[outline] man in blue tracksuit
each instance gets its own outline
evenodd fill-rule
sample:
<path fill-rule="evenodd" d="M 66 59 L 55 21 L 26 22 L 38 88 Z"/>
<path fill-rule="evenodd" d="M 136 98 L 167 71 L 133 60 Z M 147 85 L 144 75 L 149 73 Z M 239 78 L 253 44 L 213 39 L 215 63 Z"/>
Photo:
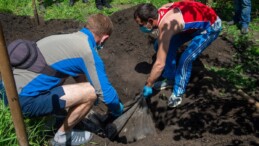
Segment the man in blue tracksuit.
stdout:
<path fill-rule="evenodd" d="M 77 83 L 74 84 L 64 85 L 63 84 L 65 78 L 61 78 L 40 73 L 36 73 L 25 69 L 20 69 L 14 68 L 13 72 L 17 88 L 19 95 L 19 99 L 22 110 L 24 116 L 29 117 L 37 117 L 52 114 L 64 109 L 68 109 L 68 114 L 60 128 L 59 128 L 52 141 L 52 145 L 57 145 L 70 143 L 72 145 L 78 145 L 87 143 L 91 139 L 92 135 L 89 131 L 77 131 L 72 128 L 83 119 L 90 110 L 95 102 L 97 98 L 103 101 L 108 107 L 111 112 L 114 116 L 121 116 L 123 109 L 123 105 L 120 101 L 116 91 L 109 81 L 106 74 L 104 64 L 97 52 L 102 46 L 103 43 L 108 39 L 112 32 L 113 26 L 112 22 L 109 17 L 100 14 L 90 15 L 84 28 L 77 32 L 69 34 L 53 35 L 37 41 L 37 46 L 44 57 L 48 65 L 54 69 L 68 76 L 72 76 L 76 79 Z"/>
<path fill-rule="evenodd" d="M 153 4 L 141 4 L 136 10 L 134 14 L 134 19 L 139 26 L 140 30 L 146 33 L 151 33 L 154 29 L 158 29 L 158 45 L 156 60 L 153 66 L 150 74 L 143 89 L 143 96 L 148 97 L 152 96 L 153 88 L 160 90 L 169 87 L 174 88 L 171 95 L 168 99 L 168 107 L 177 107 L 182 101 L 182 97 L 185 92 L 188 83 L 191 76 L 192 62 L 215 40 L 218 36 L 221 30 L 221 21 L 213 9 L 199 2 L 187 1 L 180 1 L 178 2 L 168 3 L 157 9 Z M 181 45 L 189 41 L 188 45 L 177 61 L 176 57 L 177 51 Z M 161 75 L 167 79 L 161 82 L 156 82 Z"/>

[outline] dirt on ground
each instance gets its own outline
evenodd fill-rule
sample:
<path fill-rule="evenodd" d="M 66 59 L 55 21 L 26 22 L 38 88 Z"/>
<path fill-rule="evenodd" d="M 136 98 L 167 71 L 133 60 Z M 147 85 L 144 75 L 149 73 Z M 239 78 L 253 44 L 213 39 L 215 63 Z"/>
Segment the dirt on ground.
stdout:
<path fill-rule="evenodd" d="M 259 145 L 259 114 L 258 103 L 256 99 L 259 95 L 258 90 L 252 95 L 236 88 L 229 83 L 226 79 L 220 77 L 216 74 L 207 70 L 204 66 L 232 67 L 234 63 L 233 58 L 236 52 L 232 44 L 220 37 L 210 45 L 193 64 L 192 76 L 183 99 L 182 104 L 178 107 L 173 109 L 167 108 L 167 101 L 166 97 L 170 96 L 171 90 L 166 90 L 155 93 L 148 102 L 157 131 L 157 134 L 151 135 L 142 140 L 127 144 L 117 140 L 113 141 L 95 135 L 90 145 L 123 146 L 121 145 L 138 146 L 155 146 L 188 145 L 195 146 L 206 145 L 204 146 L 217 145 Z M 114 13 L 111 18 L 114 23 L 114 31 L 112 35 L 105 45 L 104 49 L 100 51 L 100 55 L 103 59 L 106 66 L 106 71 L 111 82 L 116 89 L 123 103 L 131 99 L 141 92 L 150 71 L 155 58 L 153 47 L 149 42 L 148 36 L 140 32 L 133 19 L 134 7 Z M 50 20 L 38 26 L 32 18 L 24 16 L 15 16 L 11 14 L 5 14 L 1 13 L 0 18 L 3 27 L 6 44 L 9 44 L 13 40 L 21 38 L 36 41 L 42 38 L 50 35 L 68 33 L 78 31 L 83 25 L 83 23 L 71 20 Z"/>

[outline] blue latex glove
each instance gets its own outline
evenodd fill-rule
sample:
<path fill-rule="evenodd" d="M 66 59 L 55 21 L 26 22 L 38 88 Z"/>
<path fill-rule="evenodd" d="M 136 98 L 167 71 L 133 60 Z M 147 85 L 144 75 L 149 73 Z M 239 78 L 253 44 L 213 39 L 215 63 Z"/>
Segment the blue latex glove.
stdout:
<path fill-rule="evenodd" d="M 124 108 L 124 106 L 120 101 L 119 106 L 116 110 L 111 111 L 111 114 L 115 117 L 120 117 L 118 116 L 122 115 Z"/>
<path fill-rule="evenodd" d="M 142 90 L 143 95 L 146 99 L 152 95 L 153 94 L 153 90 L 152 87 L 146 86 L 144 86 L 143 91 Z"/>

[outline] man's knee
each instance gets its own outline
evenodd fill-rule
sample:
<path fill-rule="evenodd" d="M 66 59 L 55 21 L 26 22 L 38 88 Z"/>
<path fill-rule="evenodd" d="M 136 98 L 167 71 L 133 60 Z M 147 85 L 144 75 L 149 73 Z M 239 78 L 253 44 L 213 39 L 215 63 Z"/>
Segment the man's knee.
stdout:
<path fill-rule="evenodd" d="M 87 100 L 88 101 L 95 102 L 96 98 L 97 100 L 97 95 L 96 95 L 94 87 L 89 83 L 80 83 L 82 86 L 82 90 L 84 91 L 84 95 L 86 96 L 83 96 L 88 98 L 86 98 Z"/>

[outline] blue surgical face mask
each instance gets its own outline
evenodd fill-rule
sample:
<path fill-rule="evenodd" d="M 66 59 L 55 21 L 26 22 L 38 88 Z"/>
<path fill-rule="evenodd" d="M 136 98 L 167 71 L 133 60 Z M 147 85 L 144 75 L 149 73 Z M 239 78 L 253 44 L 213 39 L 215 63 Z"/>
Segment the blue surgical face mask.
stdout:
<path fill-rule="evenodd" d="M 142 32 L 146 33 L 150 33 L 154 30 L 152 29 L 150 29 L 144 26 L 141 26 L 140 29 Z"/>
<path fill-rule="evenodd" d="M 101 50 L 102 48 L 103 50 L 103 45 L 102 44 L 98 44 L 96 47 L 97 51 Z"/>

